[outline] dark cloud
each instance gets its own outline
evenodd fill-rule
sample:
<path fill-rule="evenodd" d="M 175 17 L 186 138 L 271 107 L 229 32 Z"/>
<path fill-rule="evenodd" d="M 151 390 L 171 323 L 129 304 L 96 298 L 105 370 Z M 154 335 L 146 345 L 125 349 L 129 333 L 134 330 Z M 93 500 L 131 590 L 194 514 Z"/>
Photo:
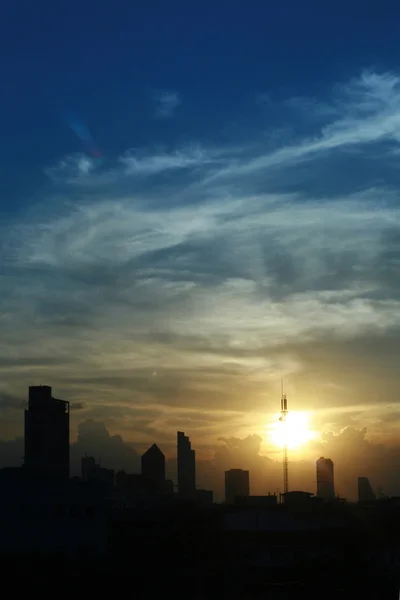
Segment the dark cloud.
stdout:
<path fill-rule="evenodd" d="M 86 455 L 95 456 L 97 460 L 100 458 L 103 466 L 117 470 L 124 469 L 128 472 L 140 472 L 140 456 L 132 445 L 124 442 L 121 436 L 117 435 L 111 435 L 104 423 L 92 420 L 86 420 L 79 425 L 77 441 L 71 444 L 70 450 L 71 464 L 71 474 L 76 475 L 80 474 L 81 467 L 80 465 L 81 457 Z M 8 441 L 0 441 L 0 468 L 11 466 L 20 466 L 23 464 L 24 448 L 24 442 L 23 438 L 18 438 Z"/>
<path fill-rule="evenodd" d="M 295 455 L 289 455 L 289 480 L 291 489 L 299 489 L 316 493 L 316 461 L 320 455 L 333 459 L 335 467 L 335 487 L 338 494 L 353 500 L 357 498 L 357 477 L 368 476 L 374 489 L 379 489 L 388 495 L 400 495 L 400 445 L 391 447 L 369 440 L 367 428 L 346 427 L 340 433 L 326 432 L 320 439 L 310 444 L 310 455 L 314 455 L 314 459 L 298 460 Z M 197 484 L 199 488 L 213 489 L 219 501 L 224 498 L 224 472 L 232 467 L 250 470 L 251 494 L 262 495 L 282 489 L 282 472 L 281 451 L 265 456 L 262 449 L 262 437 L 255 435 L 250 435 L 243 438 L 234 437 L 218 439 L 214 445 L 196 448 L 197 452 Z M 103 422 L 89 419 L 79 424 L 77 441 L 71 444 L 71 474 L 80 474 L 80 458 L 85 455 L 95 456 L 106 467 L 140 473 L 140 455 L 155 441 L 159 441 L 155 436 L 151 441 L 134 444 L 126 442 L 120 435 L 112 435 Z M 21 465 L 23 461 L 23 438 L 0 442 L 0 467 Z M 170 440 L 161 445 L 167 457 L 167 475 L 176 481 L 176 445 Z M 205 452 L 210 458 L 204 458 Z"/>
<path fill-rule="evenodd" d="M 83 410 L 87 408 L 87 404 L 84 402 L 72 402 L 70 405 L 70 409 L 73 411 L 79 411 Z"/>
<path fill-rule="evenodd" d="M 23 438 L 16 438 L 16 439 L 5 441 L 0 439 L 0 468 L 9 467 L 17 467 L 23 465 L 24 449 L 24 442 Z"/>
<path fill-rule="evenodd" d="M 352 500 L 357 500 L 357 477 L 368 476 L 375 491 L 379 488 L 389 495 L 400 495 L 400 445 L 392 448 L 368 440 L 366 428 L 362 429 L 347 427 L 337 434 L 329 432 L 322 436 L 321 440 L 312 445 L 315 460 L 299 460 L 289 454 L 289 474 L 290 490 L 298 489 L 316 493 L 316 460 L 321 456 L 333 459 L 335 467 L 335 483 L 336 493 Z M 261 438 L 257 436 L 249 436 L 245 438 L 232 438 L 225 440 L 223 445 L 216 449 L 214 460 L 200 462 L 198 466 L 201 482 L 204 487 L 213 486 L 219 498 L 223 498 L 223 471 L 233 468 L 241 468 L 250 470 L 251 492 L 256 495 L 262 495 L 282 488 L 282 467 L 281 450 L 275 457 L 270 458 L 260 455 Z"/>
<path fill-rule="evenodd" d="M 0 391 L 0 410 L 19 410 L 24 407 L 24 403 L 23 403 L 16 397 L 5 392 Z"/>
<path fill-rule="evenodd" d="M 367 428 L 359 429 L 347 427 L 338 434 L 328 433 L 323 436 L 321 444 L 317 445 L 316 449 L 323 453 L 335 462 L 335 471 L 336 489 L 341 495 L 356 498 L 357 477 L 364 476 L 369 478 L 374 489 L 380 488 L 389 495 L 400 495 L 400 444 L 392 447 L 369 441 Z"/>
<path fill-rule="evenodd" d="M 120 435 L 111 435 L 104 423 L 88 419 L 79 425 L 78 430 L 78 438 L 76 442 L 71 445 L 71 470 L 76 473 L 80 471 L 80 460 L 82 456 L 89 455 L 101 460 L 102 466 L 119 470 L 124 470 L 128 472 L 139 472 L 140 468 L 140 456 L 132 446 L 124 442 Z"/>

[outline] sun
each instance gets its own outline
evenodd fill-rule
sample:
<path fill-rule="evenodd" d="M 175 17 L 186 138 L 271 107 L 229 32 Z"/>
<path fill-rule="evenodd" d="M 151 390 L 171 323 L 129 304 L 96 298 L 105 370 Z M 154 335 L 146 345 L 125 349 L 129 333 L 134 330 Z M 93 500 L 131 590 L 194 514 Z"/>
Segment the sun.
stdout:
<path fill-rule="evenodd" d="M 268 437 L 276 446 L 283 448 L 286 442 L 288 448 L 291 449 L 299 448 L 317 437 L 317 433 L 310 428 L 310 418 L 308 414 L 303 412 L 290 412 L 287 417 L 285 422 L 279 420 L 279 415 L 277 415 L 276 419 L 268 428 Z"/>

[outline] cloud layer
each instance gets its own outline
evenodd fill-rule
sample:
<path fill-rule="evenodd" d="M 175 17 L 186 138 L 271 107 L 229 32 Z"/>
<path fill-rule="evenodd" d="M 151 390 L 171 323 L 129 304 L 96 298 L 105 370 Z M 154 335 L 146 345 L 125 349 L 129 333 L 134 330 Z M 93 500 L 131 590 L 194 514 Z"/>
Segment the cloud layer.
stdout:
<path fill-rule="evenodd" d="M 367 421 L 369 435 L 394 444 L 391 424 L 381 422 L 388 414 L 397 415 L 396 394 L 399 382 L 395 353 L 399 343 L 400 313 L 399 274 L 400 246 L 398 176 L 400 121 L 399 76 L 368 72 L 333 89 L 329 99 L 289 99 L 281 111 L 292 110 L 292 131 L 307 106 L 308 133 L 281 138 L 272 131 L 244 140 L 233 147 L 203 146 L 200 141 L 173 151 L 132 150 L 99 168 L 81 156 L 67 158 L 48 172 L 52 183 L 43 193 L 43 201 L 1 228 L 0 358 L 3 423 L 0 434 L 8 438 L 20 431 L 21 414 L 17 410 L 29 384 L 50 383 L 58 397 L 64 396 L 81 407 L 73 419 L 98 418 L 126 439 L 145 443 L 159 438 L 167 443 L 177 428 L 186 428 L 199 446 L 213 445 L 218 437 L 262 435 L 266 423 L 279 406 L 279 381 L 284 375 L 291 404 L 297 410 L 312 410 L 317 428 L 338 431 L 348 423 L 361 428 Z M 158 99 L 165 116 L 171 116 L 180 98 L 166 95 Z"/>

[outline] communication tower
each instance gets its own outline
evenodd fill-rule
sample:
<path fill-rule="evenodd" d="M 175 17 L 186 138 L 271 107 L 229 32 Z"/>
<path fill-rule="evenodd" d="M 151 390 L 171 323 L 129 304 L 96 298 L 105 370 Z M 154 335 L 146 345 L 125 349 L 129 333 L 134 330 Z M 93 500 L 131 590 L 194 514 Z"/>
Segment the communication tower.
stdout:
<path fill-rule="evenodd" d="M 283 379 L 282 381 L 281 406 L 281 415 L 279 419 L 282 423 L 284 428 L 283 449 L 283 489 L 284 493 L 288 493 L 288 449 L 287 430 L 286 425 L 288 413 L 288 407 L 287 398 L 283 391 Z"/>

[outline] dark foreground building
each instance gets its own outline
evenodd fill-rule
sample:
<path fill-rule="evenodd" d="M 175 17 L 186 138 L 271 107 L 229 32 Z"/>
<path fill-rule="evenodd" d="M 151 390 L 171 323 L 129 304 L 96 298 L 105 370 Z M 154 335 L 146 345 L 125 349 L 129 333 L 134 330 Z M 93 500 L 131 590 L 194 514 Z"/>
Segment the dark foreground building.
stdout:
<path fill-rule="evenodd" d="M 69 402 L 57 399 L 52 397 L 52 388 L 48 386 L 30 386 L 29 391 L 29 400 L 28 407 L 25 411 L 25 450 L 24 465 L 27 470 L 42 478 L 59 479 L 68 479 L 70 467 L 69 446 Z"/>
<path fill-rule="evenodd" d="M 317 497 L 326 500 L 332 500 L 335 498 L 334 483 L 334 465 L 332 460 L 328 458 L 321 457 L 316 463 L 317 485 Z"/>
<path fill-rule="evenodd" d="M 156 492 L 160 493 L 164 493 L 165 487 L 165 474 L 166 470 L 165 463 L 165 457 L 163 453 L 157 445 L 153 444 L 141 457 L 141 473 L 144 478 L 153 485 Z"/>
<path fill-rule="evenodd" d="M 184 432 L 177 432 L 177 457 L 178 479 L 178 489 L 179 495 L 183 498 L 194 498 L 196 493 L 196 477 L 195 456 L 195 452 L 191 447 L 191 443 L 188 436 L 185 436 Z"/>

